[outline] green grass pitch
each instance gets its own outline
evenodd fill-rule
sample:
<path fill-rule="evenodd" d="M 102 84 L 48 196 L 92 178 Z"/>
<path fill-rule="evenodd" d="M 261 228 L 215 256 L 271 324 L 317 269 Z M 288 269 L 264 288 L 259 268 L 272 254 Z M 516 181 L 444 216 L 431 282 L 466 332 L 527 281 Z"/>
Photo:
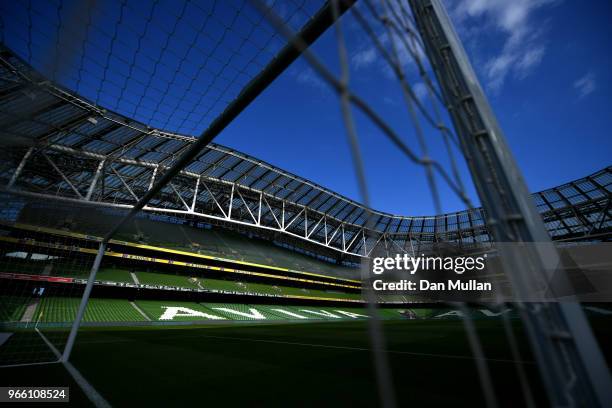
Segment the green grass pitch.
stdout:
<path fill-rule="evenodd" d="M 205 326 L 193 328 L 83 329 L 79 335 L 72 359 L 73 363 L 98 391 L 114 406 L 319 406 L 378 406 L 378 398 L 366 321 L 301 324 L 252 324 Z M 458 320 L 422 320 L 418 321 L 384 321 L 388 354 L 398 401 L 402 405 L 482 406 L 484 402 L 472 354 L 466 339 L 462 322 Z M 476 323 L 501 406 L 523 406 L 516 370 L 499 320 L 481 320 Z M 4 369 L 12 385 L 71 385 L 72 403 L 87 405 L 86 398 L 58 364 L 20 368 Z M 542 404 L 543 393 L 535 365 L 519 326 L 517 327 L 522 357 L 521 364 L 526 371 L 537 402 Z M 610 337 L 612 330 L 608 319 L 594 321 L 597 335 L 602 340 Z M 610 356 L 610 348 L 604 340 L 602 344 Z"/>

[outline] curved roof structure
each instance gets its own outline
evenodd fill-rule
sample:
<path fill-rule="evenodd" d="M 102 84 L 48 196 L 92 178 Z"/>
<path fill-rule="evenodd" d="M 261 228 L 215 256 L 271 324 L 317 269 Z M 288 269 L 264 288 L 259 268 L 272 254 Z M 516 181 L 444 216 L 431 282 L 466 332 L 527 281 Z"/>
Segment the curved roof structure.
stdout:
<path fill-rule="evenodd" d="M 59 0 L 48 2 L 0 2 L 0 42 L 49 79 L 102 106 L 156 128 L 186 134 L 200 134 L 242 91 L 248 83 L 259 75 L 281 52 L 287 44 L 286 38 L 270 24 L 266 15 L 252 2 L 243 0 L 203 1 L 182 0 L 142 2 L 116 1 L 97 2 L 89 1 L 72 2 Z M 304 29 L 325 14 L 326 4 L 323 0 L 295 1 L 265 1 L 267 11 L 276 13 L 286 26 L 296 31 Z"/>
<path fill-rule="evenodd" d="M 150 188 L 152 184 L 196 138 L 161 131 L 104 109 L 46 80 L 4 47 L 0 59 L 0 126 L 3 154 L 1 174 L 5 189 L 26 194 L 129 208 Z M 427 217 L 400 216 L 373 210 L 317 184 L 250 156 L 221 145 L 211 143 L 147 205 L 146 210 L 204 218 L 209 221 L 231 226 L 251 227 L 312 245 L 319 249 L 350 255 L 367 256 L 381 243 L 405 248 L 414 242 L 448 241 L 470 243 L 489 240 L 483 210 L 477 209 Z M 536 203 L 553 238 L 564 239 L 609 235 L 612 225 L 610 202 L 612 187 L 612 166 L 585 178 L 535 194 Z M 373 216 L 373 223 L 366 227 L 367 215 Z"/>

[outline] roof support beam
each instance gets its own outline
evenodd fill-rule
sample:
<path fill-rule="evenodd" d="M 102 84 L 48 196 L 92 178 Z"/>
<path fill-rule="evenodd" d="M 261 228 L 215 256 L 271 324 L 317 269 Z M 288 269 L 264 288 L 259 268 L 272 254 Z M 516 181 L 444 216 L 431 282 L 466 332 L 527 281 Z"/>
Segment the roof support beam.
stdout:
<path fill-rule="evenodd" d="M 128 191 L 133 198 L 137 201 L 139 200 L 139 198 L 134 192 L 132 189 L 126 182 L 123 178 L 115 169 L 111 167 L 111 170 L 117 177 L 122 184 Z"/>
<path fill-rule="evenodd" d="M 303 209 L 298 212 L 290 221 L 288 224 L 284 225 L 284 227 L 283 229 L 285 230 L 298 219 L 301 214 L 304 213 L 305 209 L 304 207 Z"/>
<path fill-rule="evenodd" d="M 57 166 L 51 159 L 49 156 L 44 153 L 42 153 L 43 156 L 48 162 L 52 167 L 62 178 L 79 198 L 83 199 L 82 195 L 79 191 L 63 172 Z"/>
<path fill-rule="evenodd" d="M 221 212 L 225 218 L 229 218 L 228 214 L 226 212 L 223 207 L 222 207 L 218 201 L 215 196 L 209 188 L 207 184 L 202 180 L 201 183 L 205 188 L 211 197 L 213 201 Z"/>
<path fill-rule="evenodd" d="M 258 210 L 257 225 L 260 225 L 261 223 L 262 204 L 263 196 L 263 192 L 260 192 L 259 199 Z"/>
<path fill-rule="evenodd" d="M 149 192 L 152 189 L 159 169 L 159 165 L 156 165 L 153 170 L 148 188 Z"/>
<path fill-rule="evenodd" d="M 233 204 L 233 200 L 235 188 L 235 184 L 232 184 L 231 189 L 230 197 L 229 202 L 229 206 L 227 216 L 228 219 L 231 219 Z"/>
<path fill-rule="evenodd" d="M 278 219 L 269 203 L 266 198 L 267 197 L 263 196 L 263 192 L 262 191 L 262 195 L 263 201 L 268 207 L 276 223 L 281 230 L 283 229 L 283 225 L 281 223 Z M 283 208 L 284 210 L 284 207 Z M 284 214 L 283 215 L 284 217 Z"/>
<path fill-rule="evenodd" d="M 191 209 L 191 208 L 186 202 L 182 196 L 173 184 L 169 182 L 168 184 L 174 192 L 185 207 L 189 212 Z"/>
<path fill-rule="evenodd" d="M 307 238 L 311 238 L 310 237 L 314 232 L 318 226 L 319 226 L 321 222 L 325 217 L 325 215 L 323 215 L 312 228 L 310 232 L 310 233 L 307 234 Z"/>
<path fill-rule="evenodd" d="M 257 222 L 257 220 L 250 208 L 247 202 L 244 198 L 239 189 L 237 188 L 236 187 L 236 191 L 239 197 L 246 208 L 249 214 L 255 223 L 255 224 L 259 224 Z"/>
<path fill-rule="evenodd" d="M 361 232 L 363 232 L 363 229 L 361 229 L 354 233 L 354 235 L 352 239 L 351 239 L 346 247 L 345 251 L 351 248 L 352 244 L 354 243 Z"/>
<path fill-rule="evenodd" d="M 103 169 L 105 165 L 105 160 L 101 160 L 97 168 L 85 198 L 86 202 L 87 201 L 91 200 L 91 198 L 95 189 L 95 187 L 99 178 L 103 171 Z"/>
<path fill-rule="evenodd" d="M 11 177 L 8 184 L 7 183 L 7 188 L 10 189 L 12 188 L 20 175 L 28 160 L 34 150 L 34 147 L 30 147 L 26 152 L 24 155 L 15 171 Z"/>
<path fill-rule="evenodd" d="M 201 177 L 198 177 L 195 184 L 193 198 L 191 207 L 191 211 L 194 212 L 198 195 L 200 180 L 201 182 Z"/>

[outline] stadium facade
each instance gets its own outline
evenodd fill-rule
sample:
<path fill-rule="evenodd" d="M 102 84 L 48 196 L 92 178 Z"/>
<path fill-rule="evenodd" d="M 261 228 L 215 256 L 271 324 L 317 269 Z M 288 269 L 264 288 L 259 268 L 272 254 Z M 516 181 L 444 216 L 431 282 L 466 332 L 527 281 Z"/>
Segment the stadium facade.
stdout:
<path fill-rule="evenodd" d="M 417 217 L 394 215 L 371 209 L 317 184 L 250 156 L 221 145 L 211 143 L 144 208 L 148 212 L 173 216 L 194 224 L 205 223 L 256 235 L 338 263 L 355 264 L 375 250 L 408 250 L 431 242 L 450 242 L 466 245 L 490 241 L 485 212 L 480 208 L 433 216 Z M 135 204 L 181 153 L 193 143 L 196 138 L 160 131 L 99 107 L 70 92 L 51 83 L 38 74 L 5 47 L 1 59 L 3 82 L 1 93 L 3 155 L 2 189 L 26 196 L 63 200 L 126 209 Z M 608 240 L 611 232 L 610 201 L 612 187 L 612 168 L 608 167 L 584 178 L 534 194 L 537 207 L 552 238 L 556 240 Z"/>
<path fill-rule="evenodd" d="M 359 262 L 375 254 L 421 251 L 439 243 L 478 248 L 491 240 L 483 208 L 433 216 L 402 216 L 376 211 L 310 181 L 228 147 L 211 143 L 109 242 L 85 319 L 86 323 L 211 321 L 229 319 L 329 319 L 362 317 L 362 304 Z M 5 47 L 0 58 L 3 81 L 1 91 L 2 165 L 2 227 L 3 280 L 10 283 L 3 292 L 13 300 L 5 313 L 5 320 L 28 324 L 37 319 L 54 324 L 71 322 L 98 245 L 108 231 L 150 188 L 195 138 L 161 131 L 104 109 L 46 80 Z M 612 230 L 610 207 L 612 191 L 612 166 L 585 177 L 532 195 L 554 241 L 609 240 Z M 401 307 L 419 300 L 400 295 L 379 297 L 379 301 Z M 42 288 L 46 292 L 21 301 L 10 294 L 35 292 Z M 386 311 L 386 318 L 401 318 L 403 310 Z"/>

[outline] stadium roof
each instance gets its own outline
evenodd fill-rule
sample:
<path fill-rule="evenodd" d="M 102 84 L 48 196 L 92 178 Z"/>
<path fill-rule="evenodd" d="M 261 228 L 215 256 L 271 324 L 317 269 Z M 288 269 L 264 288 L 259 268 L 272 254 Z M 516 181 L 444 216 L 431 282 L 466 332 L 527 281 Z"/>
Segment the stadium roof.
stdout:
<path fill-rule="evenodd" d="M 37 73 L 7 48 L 2 48 L 0 64 L 0 125 L 2 143 L 5 147 L 2 174 L 8 188 L 49 196 L 123 206 L 132 206 L 184 150 L 195 141 L 194 137 L 161 131 L 100 107 L 52 83 Z M 148 206 L 148 210 L 198 215 L 212 219 L 278 231 L 349 254 L 368 255 L 377 243 L 392 236 L 398 246 L 407 247 L 409 236 L 423 241 L 454 240 L 472 242 L 488 240 L 483 211 L 478 209 L 428 217 L 401 216 L 373 210 L 317 184 L 248 155 L 211 142 Z M 537 205 L 553 237 L 560 238 L 592 234 L 611 229 L 610 198 L 612 187 L 612 166 L 588 177 L 535 195 Z M 366 227 L 367 215 L 372 214 L 374 222 Z"/>
<path fill-rule="evenodd" d="M 74 91 L 88 100 L 156 128 L 182 133 L 198 135 L 239 95 L 247 83 L 258 76 L 267 65 L 276 58 L 287 43 L 286 38 L 268 22 L 268 18 L 253 2 L 242 0 L 208 1 L 178 0 L 161 0 L 149 2 L 112 1 L 98 2 L 87 0 L 79 1 L 53 0 L 44 2 L 1 2 L 0 7 L 0 41 L 51 81 Z M 275 0 L 264 2 L 269 11 L 276 13 L 288 27 L 296 32 L 311 23 L 326 9 L 324 0 L 295 1 Z"/>

